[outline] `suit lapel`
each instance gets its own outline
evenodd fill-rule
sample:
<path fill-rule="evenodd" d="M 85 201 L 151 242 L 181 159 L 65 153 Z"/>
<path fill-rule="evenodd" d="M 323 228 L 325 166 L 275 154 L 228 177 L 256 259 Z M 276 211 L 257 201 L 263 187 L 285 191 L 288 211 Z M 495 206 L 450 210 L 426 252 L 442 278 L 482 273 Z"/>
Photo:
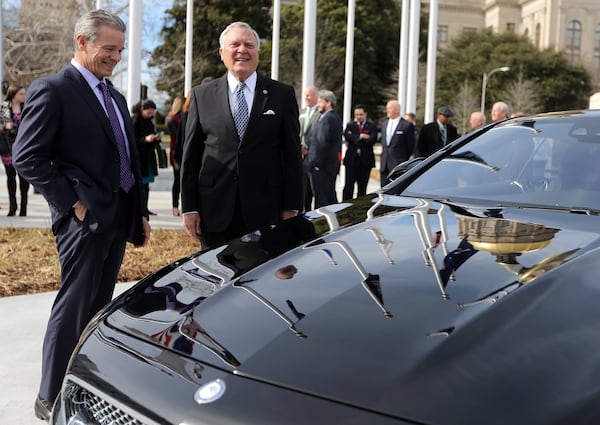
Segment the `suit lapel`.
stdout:
<path fill-rule="evenodd" d="M 109 139 L 116 145 L 116 143 L 110 122 L 103 107 L 90 86 L 85 79 L 74 66 L 70 65 L 65 69 L 65 76 L 72 80 L 73 83 L 81 87 L 77 89 L 77 92 L 82 93 L 81 97 L 88 105 L 93 113 L 98 117 L 98 121 L 102 123 L 103 129 Z M 120 104 L 119 107 L 121 109 Z M 121 112 L 123 114 L 122 109 Z"/>
<path fill-rule="evenodd" d="M 270 86 L 267 79 L 257 74 L 257 80 L 255 89 L 253 102 L 245 135 L 249 134 L 252 129 L 260 118 L 265 108 L 265 106 L 270 95 Z"/>
<path fill-rule="evenodd" d="M 229 117 L 229 120 L 225 120 L 228 132 L 233 134 L 237 141 L 239 138 L 233 117 L 231 107 L 229 101 L 229 90 L 227 78 L 227 73 L 220 78 L 216 82 L 214 86 L 214 99 L 216 99 L 217 107 L 221 108 L 221 116 L 225 117 Z"/>

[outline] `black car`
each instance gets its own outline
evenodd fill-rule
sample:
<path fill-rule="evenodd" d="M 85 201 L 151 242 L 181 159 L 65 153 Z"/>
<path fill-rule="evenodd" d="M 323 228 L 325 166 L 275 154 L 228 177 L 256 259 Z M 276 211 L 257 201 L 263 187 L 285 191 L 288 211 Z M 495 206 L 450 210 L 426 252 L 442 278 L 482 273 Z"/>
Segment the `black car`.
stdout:
<path fill-rule="evenodd" d="M 270 229 L 261 229 L 221 247 L 191 255 L 148 276 L 105 308 L 90 324 L 73 355 L 52 419 L 54 424 L 444 424 L 600 424 L 600 200 L 600 111 L 578 111 L 539 115 L 496 123 L 461 138 L 413 167 L 402 167 L 395 180 L 378 192 L 349 202 L 323 207 Z"/>

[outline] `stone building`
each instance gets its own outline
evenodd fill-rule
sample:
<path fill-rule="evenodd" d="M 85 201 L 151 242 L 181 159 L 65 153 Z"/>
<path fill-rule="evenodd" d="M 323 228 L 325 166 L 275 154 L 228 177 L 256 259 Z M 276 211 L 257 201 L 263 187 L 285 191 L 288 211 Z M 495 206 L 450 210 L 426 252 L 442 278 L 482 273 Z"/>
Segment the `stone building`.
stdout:
<path fill-rule="evenodd" d="M 464 30 L 473 31 L 489 28 L 497 33 L 510 32 L 525 35 L 539 49 L 549 48 L 564 52 L 572 62 L 581 64 L 589 70 L 594 80 L 600 80 L 600 0 L 439 0 L 438 13 L 438 46 L 443 49 L 452 38 Z M 429 0 L 423 0 L 422 7 L 426 10 L 429 6 Z"/>

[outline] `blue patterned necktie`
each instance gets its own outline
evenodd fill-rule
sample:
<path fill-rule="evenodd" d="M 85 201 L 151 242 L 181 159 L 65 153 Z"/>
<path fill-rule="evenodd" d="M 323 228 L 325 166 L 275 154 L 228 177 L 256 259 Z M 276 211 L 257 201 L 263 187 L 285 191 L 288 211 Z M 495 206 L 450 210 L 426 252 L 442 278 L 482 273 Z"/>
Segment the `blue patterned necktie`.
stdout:
<path fill-rule="evenodd" d="M 126 141 L 119 122 L 118 117 L 114 108 L 109 90 L 104 82 L 100 82 L 98 85 L 103 95 L 105 105 L 113 132 L 116 140 L 120 158 L 120 186 L 126 193 L 134 186 L 134 178 L 132 173 L 126 148 Z"/>
<path fill-rule="evenodd" d="M 240 140 L 243 138 L 248 123 L 249 117 L 249 112 L 248 107 L 243 91 L 246 86 L 245 82 L 240 82 L 235 92 L 234 108 L 233 112 L 233 116 L 236 127 Z"/>

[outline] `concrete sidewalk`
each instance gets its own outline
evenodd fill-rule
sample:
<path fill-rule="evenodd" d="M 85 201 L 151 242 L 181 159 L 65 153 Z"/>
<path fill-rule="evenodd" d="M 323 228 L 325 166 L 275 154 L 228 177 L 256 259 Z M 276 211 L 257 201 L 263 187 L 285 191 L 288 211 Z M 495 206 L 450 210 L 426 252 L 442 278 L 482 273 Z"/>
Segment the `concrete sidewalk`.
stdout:
<path fill-rule="evenodd" d="M 38 389 L 41 370 L 41 353 L 42 341 L 48 317 L 56 292 L 0 298 L 0 334 L 3 340 L 0 349 L 0 425 L 39 425 L 44 423 L 34 416 L 33 405 Z M 158 214 L 149 218 L 152 228 L 182 229 L 181 218 L 172 216 L 171 191 L 173 175 L 171 169 L 161 169 L 155 183 L 151 184 L 149 199 L 149 209 Z M 28 208 L 28 215 L 24 217 L 7 217 L 8 201 L 4 168 L 0 166 L 0 227 L 50 227 L 50 217 L 47 205 L 43 197 L 30 189 Z M 119 283 L 115 295 L 131 287 L 134 283 Z M 372 192 L 379 188 L 379 181 L 371 179 L 368 190 Z M 343 183 L 338 181 L 337 189 L 340 200 Z"/>

